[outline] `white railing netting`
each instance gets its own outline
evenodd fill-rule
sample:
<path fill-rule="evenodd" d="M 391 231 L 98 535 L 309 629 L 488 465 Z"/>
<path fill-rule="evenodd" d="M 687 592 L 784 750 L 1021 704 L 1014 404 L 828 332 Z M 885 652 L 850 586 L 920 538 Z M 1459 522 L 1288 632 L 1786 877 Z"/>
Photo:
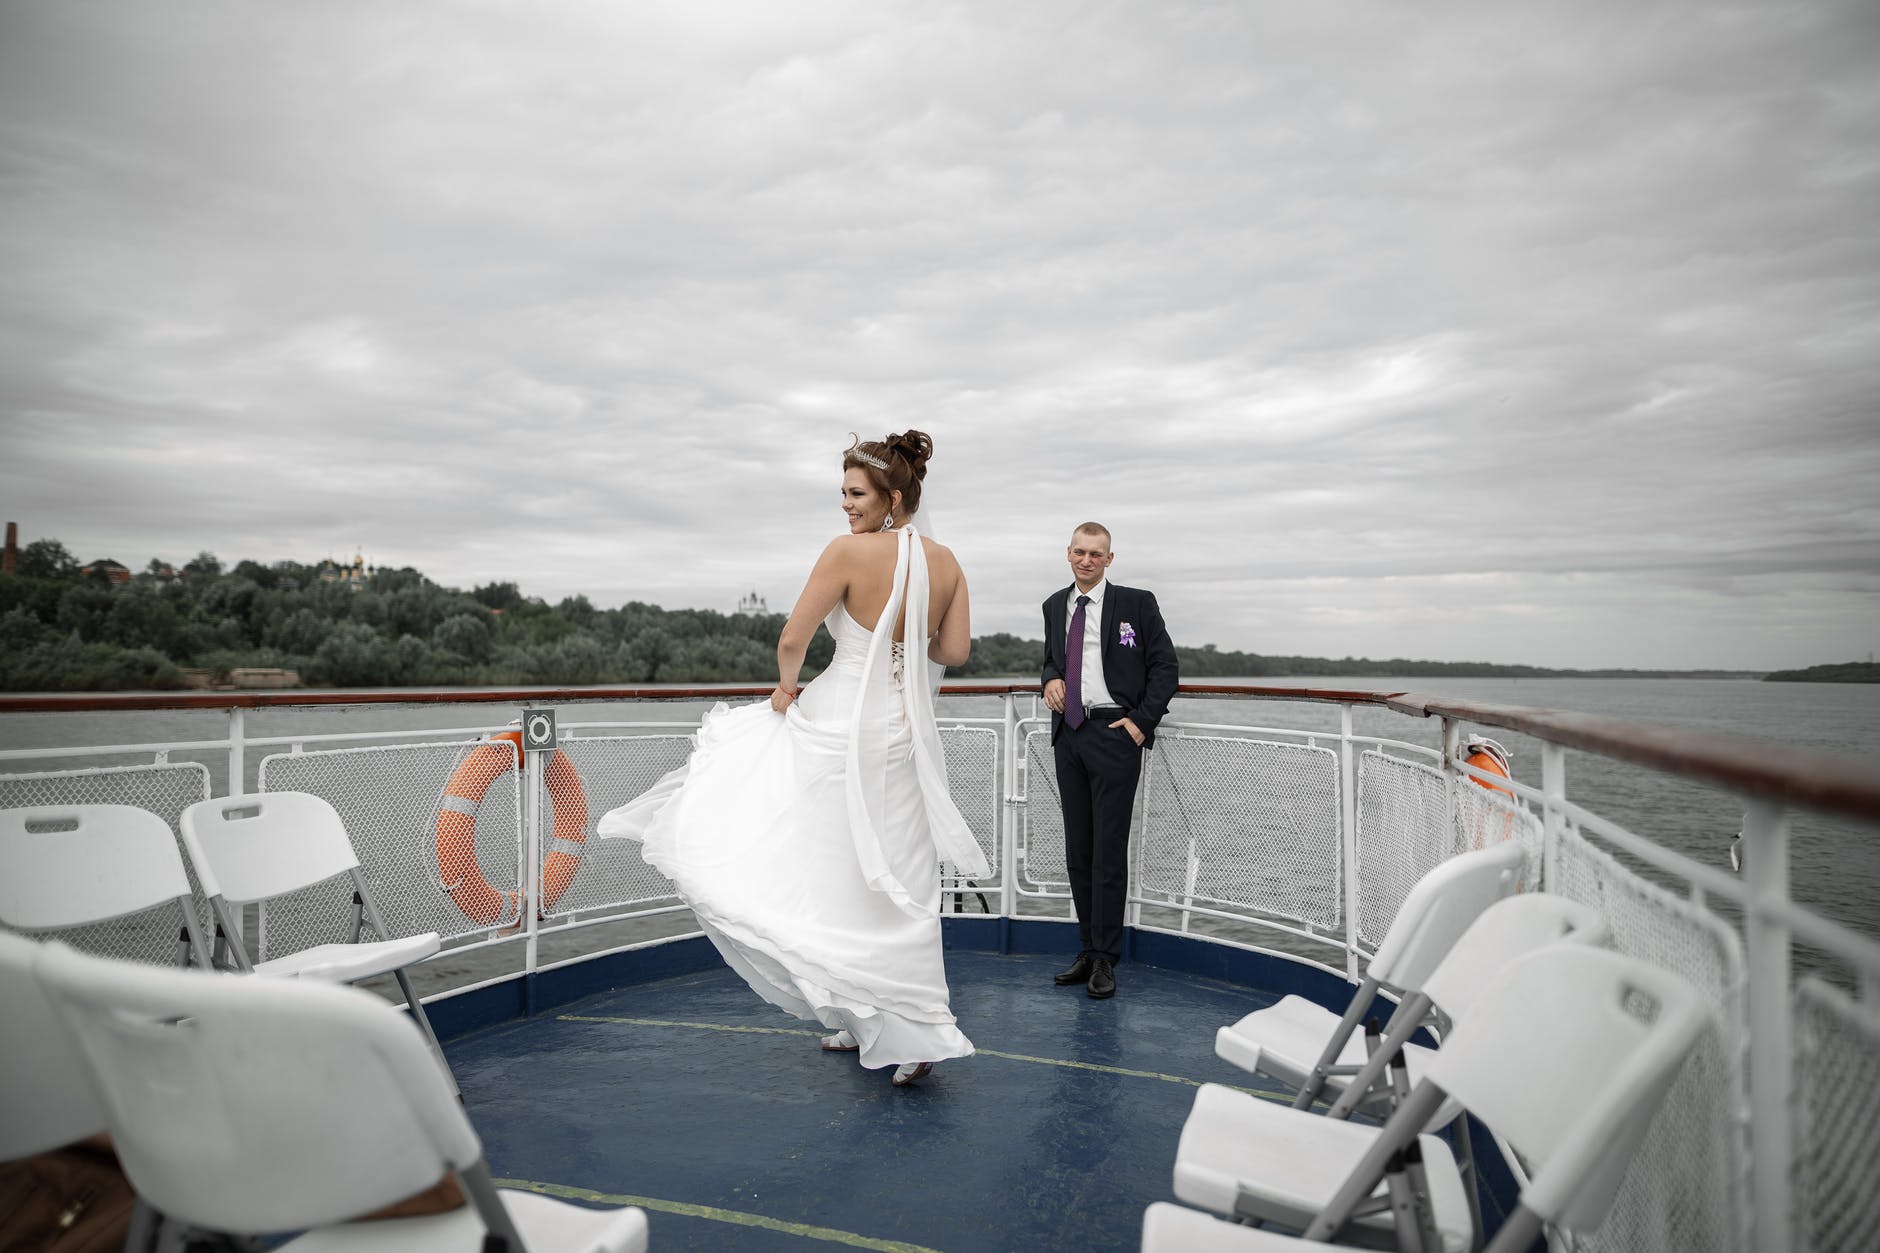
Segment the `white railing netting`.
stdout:
<path fill-rule="evenodd" d="M 1373 950 L 1383 939 L 1409 891 L 1424 874 L 1453 855 L 1510 838 L 1519 839 L 1527 855 L 1521 885 L 1537 886 L 1541 877 L 1542 828 L 1538 819 L 1510 795 L 1478 785 L 1473 779 L 1445 775 L 1440 769 L 1371 749 L 1359 755 L 1357 789 L 1357 831 L 1358 935 Z"/>
<path fill-rule="evenodd" d="M 1852 1253 L 1873 1248 L 1880 1225 L 1880 1085 L 1880 1014 L 1870 1005 L 1858 1004 L 1840 990 L 1812 976 L 1797 986 L 1794 1011 L 1795 1113 L 1793 1175 L 1796 1248 L 1811 1253 Z"/>
<path fill-rule="evenodd" d="M 583 736 L 562 741 L 559 747 L 578 775 L 585 802 L 586 818 L 577 870 L 557 898 L 546 902 L 544 916 L 563 917 L 620 905 L 643 907 L 676 901 L 671 882 L 644 861 L 638 840 L 594 838 L 594 827 L 606 813 L 637 798 L 667 773 L 687 762 L 694 738 L 685 734 L 617 736 Z M 557 833 L 554 781 L 545 775 L 540 805 L 542 829 L 542 882 L 552 895 L 553 882 L 548 863 L 556 852 L 568 852 Z"/>
<path fill-rule="evenodd" d="M 1138 892 L 1271 915 L 1325 929 L 1337 928 L 1342 915 L 1339 758 L 1331 749 L 1234 737 L 1163 735 L 1145 761 L 1145 818 L 1131 860 Z"/>
<path fill-rule="evenodd" d="M 1735 1250 L 1745 1248 L 1748 1235 L 1749 1164 L 1744 1002 L 1746 964 L 1736 931 L 1711 912 L 1635 874 L 1570 827 L 1562 830 L 1554 845 L 1549 891 L 1596 907 L 1608 922 L 1613 950 L 1646 960 L 1685 979 L 1714 1006 L 1723 1032 L 1705 1034 L 1691 1054 L 1637 1152 L 1606 1221 L 1595 1234 L 1581 1238 L 1579 1248 L 1602 1250 Z"/>
<path fill-rule="evenodd" d="M 517 923 L 514 896 L 521 884 L 520 792 L 516 785 L 515 748 L 507 741 L 475 741 L 348 748 L 270 755 L 262 761 L 258 785 L 262 791 L 301 791 L 320 796 L 332 804 L 344 823 L 369 888 L 392 936 L 436 932 L 447 940 Z M 258 936 L 250 936 L 250 954 L 256 961 L 283 956 L 314 945 L 351 939 L 354 908 L 349 877 L 339 876 L 268 902 Z M 475 921 L 454 900 L 450 890 L 463 894 L 473 885 L 456 875 L 448 885 L 440 862 L 439 821 L 447 784 L 462 768 L 482 787 L 481 802 L 474 806 L 474 864 L 494 894 L 508 894 L 490 915 Z M 489 767 L 465 766 L 477 752 Z"/>
<path fill-rule="evenodd" d="M 206 766 L 196 762 L 146 764 L 0 776 L 0 808 L 30 808 L 88 804 L 127 805 L 145 809 L 163 818 L 172 830 L 178 859 L 183 863 L 196 904 L 196 922 L 206 941 L 213 933 L 210 913 L 181 844 L 179 820 L 183 809 L 209 797 L 210 779 Z M 28 932 L 37 937 L 54 936 L 78 949 L 95 954 L 162 965 L 179 965 L 184 947 L 178 939 L 183 925 L 176 906 L 165 904 L 105 922 L 54 931 Z"/>
<path fill-rule="evenodd" d="M 977 912 L 965 908 L 965 902 L 978 903 L 982 894 L 992 910 L 996 910 L 997 887 L 1001 873 L 1001 852 L 998 839 L 1000 799 L 999 733 L 990 727 L 942 727 L 940 731 L 950 794 L 991 868 L 991 873 L 983 879 L 968 880 L 950 864 L 942 861 L 942 908 L 944 912 Z"/>
<path fill-rule="evenodd" d="M 1022 792 L 1024 799 L 1018 814 L 1019 845 L 1018 850 L 1020 882 L 1029 890 L 1068 892 L 1061 805 L 1049 728 L 1029 730 L 1022 742 Z"/>

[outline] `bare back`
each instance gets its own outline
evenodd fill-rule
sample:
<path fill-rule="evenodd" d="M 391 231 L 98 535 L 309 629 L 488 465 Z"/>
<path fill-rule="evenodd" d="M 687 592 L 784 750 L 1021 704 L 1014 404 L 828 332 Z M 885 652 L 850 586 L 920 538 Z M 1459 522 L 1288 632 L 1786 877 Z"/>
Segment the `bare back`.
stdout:
<path fill-rule="evenodd" d="M 873 632 L 891 597 L 900 536 L 892 532 L 843 535 L 832 541 L 820 556 L 779 638 L 779 674 L 788 688 L 820 623 L 839 603 L 855 623 Z M 921 541 L 928 570 L 928 658 L 944 666 L 964 665 L 970 655 L 970 605 L 965 575 L 948 547 L 923 537 Z M 904 639 L 905 606 L 891 633 L 896 642 Z"/>
<path fill-rule="evenodd" d="M 873 631 L 892 594 L 898 544 L 893 532 L 853 537 L 851 558 L 846 570 L 849 579 L 840 603 L 853 621 Z M 929 570 L 929 602 L 927 620 L 937 632 L 961 587 L 962 575 L 958 562 L 949 549 L 934 540 L 921 538 Z M 906 608 L 904 604 L 894 626 L 892 638 L 898 642 L 904 639 Z"/>

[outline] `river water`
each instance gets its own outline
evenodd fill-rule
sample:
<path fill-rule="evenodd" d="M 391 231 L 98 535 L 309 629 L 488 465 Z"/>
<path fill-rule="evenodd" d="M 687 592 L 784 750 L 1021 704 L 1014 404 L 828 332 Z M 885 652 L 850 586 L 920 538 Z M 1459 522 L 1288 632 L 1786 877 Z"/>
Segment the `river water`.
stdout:
<path fill-rule="evenodd" d="M 1240 680 L 1261 685 L 1425 692 L 1462 699 L 1587 712 L 1638 722 L 1733 736 L 1861 758 L 1880 776 L 1880 685 L 1767 683 L 1743 680 L 1603 679 L 1405 679 L 1302 676 Z M 1590 754 L 1567 752 L 1568 799 L 1698 861 L 1727 869 L 1729 844 L 1742 823 L 1742 803 L 1725 791 Z M 1794 819 L 1792 876 L 1794 896 L 1832 919 L 1880 936 L 1880 827 L 1803 813 Z M 70 713 L 0 715 L 0 750 L 225 739 L 229 718 L 220 711 L 154 711 L 104 714 Z M 248 737 L 493 726 L 517 716 L 515 708 L 493 705 L 268 709 L 246 713 Z M 1301 702 L 1180 698 L 1170 716 L 1182 721 L 1337 731 L 1338 708 Z M 707 701 L 630 704 L 598 703 L 562 706 L 561 722 L 696 721 Z M 1355 710 L 1355 731 L 1433 746 L 1440 737 L 1438 720 L 1409 718 L 1378 707 Z M 1539 743 L 1514 732 L 1489 731 L 1513 752 L 1516 778 L 1539 784 Z M 999 716 L 997 697 L 947 697 L 941 701 L 941 716 Z M 182 751 L 174 759 L 204 761 L 218 795 L 226 786 L 226 753 Z M 98 763 L 66 759 L 0 762 L 0 772 L 16 773 Z M 249 752 L 249 786 L 264 751 Z"/>

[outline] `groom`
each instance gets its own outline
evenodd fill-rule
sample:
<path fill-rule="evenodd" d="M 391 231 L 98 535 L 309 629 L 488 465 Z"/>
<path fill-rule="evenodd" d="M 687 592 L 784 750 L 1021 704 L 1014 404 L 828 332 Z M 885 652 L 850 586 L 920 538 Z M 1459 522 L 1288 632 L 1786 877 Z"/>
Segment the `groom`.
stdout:
<path fill-rule="evenodd" d="M 1115 993 L 1114 966 L 1120 956 L 1127 881 L 1127 851 L 1132 811 L 1143 756 L 1178 687 L 1177 657 L 1152 592 L 1110 584 L 1104 574 L 1113 559 L 1110 531 L 1095 521 L 1078 525 L 1067 550 L 1074 584 L 1045 600 L 1044 702 L 1053 712 L 1053 739 L 1066 842 L 1066 862 L 1083 948 L 1075 962 L 1053 979 L 1059 985 L 1086 984 L 1090 998 L 1107 998 Z"/>

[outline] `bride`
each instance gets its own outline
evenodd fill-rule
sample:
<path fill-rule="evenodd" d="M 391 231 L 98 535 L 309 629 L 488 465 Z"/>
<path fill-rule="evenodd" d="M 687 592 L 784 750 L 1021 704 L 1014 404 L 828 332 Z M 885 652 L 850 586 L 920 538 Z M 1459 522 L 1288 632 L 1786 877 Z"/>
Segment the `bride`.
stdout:
<path fill-rule="evenodd" d="M 728 964 L 771 1004 L 835 1030 L 821 1041 L 827 1051 L 857 1051 L 865 1068 L 896 1067 L 893 1082 L 901 1087 L 929 1073 L 934 1062 L 974 1052 L 950 1011 L 939 920 L 939 861 L 944 858 L 969 877 L 990 873 L 985 857 L 950 798 L 932 704 L 940 672 L 970 654 L 967 582 L 951 550 L 919 533 L 918 513 L 932 442 L 913 430 L 878 441 L 855 441 L 843 456 L 842 500 L 849 533 L 833 540 L 818 559 L 778 641 L 779 682 L 768 703 L 714 708 L 703 720 L 690 761 L 599 823 L 600 836 L 641 839 L 645 860 L 670 878 Z M 800 690 L 797 677 L 819 620 L 836 640 L 830 667 Z"/>

